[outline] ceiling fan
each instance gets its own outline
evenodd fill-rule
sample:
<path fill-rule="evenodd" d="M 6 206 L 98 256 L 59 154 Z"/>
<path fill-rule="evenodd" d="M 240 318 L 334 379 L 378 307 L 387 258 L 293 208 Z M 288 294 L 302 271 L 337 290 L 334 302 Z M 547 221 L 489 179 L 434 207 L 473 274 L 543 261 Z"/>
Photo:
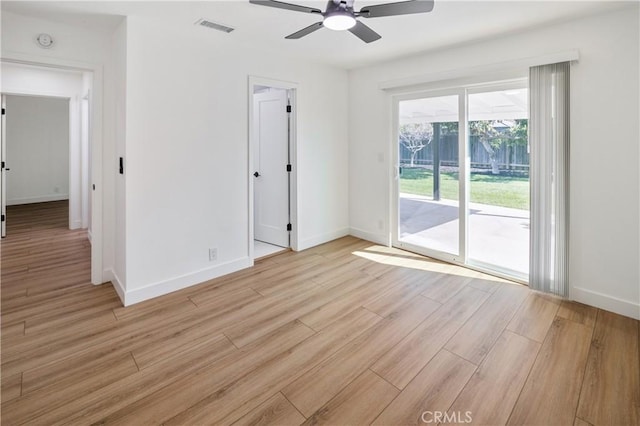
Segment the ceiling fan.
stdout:
<path fill-rule="evenodd" d="M 434 6 L 434 0 L 414 0 L 368 6 L 364 7 L 358 12 L 354 11 L 353 6 L 355 0 L 329 0 L 325 11 L 315 8 L 273 0 L 250 0 L 250 3 L 260 5 L 301 12 L 321 15 L 324 19 L 285 37 L 287 39 L 299 39 L 323 27 L 335 30 L 348 30 L 367 44 L 377 40 L 382 37 L 369 27 L 355 18 L 371 18 L 431 12 Z"/>

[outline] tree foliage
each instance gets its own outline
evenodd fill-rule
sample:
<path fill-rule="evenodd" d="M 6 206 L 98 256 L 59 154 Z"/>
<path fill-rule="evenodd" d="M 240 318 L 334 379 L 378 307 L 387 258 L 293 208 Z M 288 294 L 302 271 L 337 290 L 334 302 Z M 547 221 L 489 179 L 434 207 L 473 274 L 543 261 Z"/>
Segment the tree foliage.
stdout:
<path fill-rule="evenodd" d="M 399 131 L 399 140 L 402 145 L 410 151 L 411 155 L 411 167 L 414 167 L 414 163 L 417 153 L 433 140 L 433 127 L 431 123 L 410 123 L 401 125 Z"/>
<path fill-rule="evenodd" d="M 485 137 L 493 146 L 497 147 L 504 143 L 510 146 L 519 145 L 526 145 L 528 136 L 528 119 L 516 119 L 514 120 L 495 120 L 473 121 L 469 121 L 469 132 L 470 136 Z M 442 122 L 441 127 L 441 135 L 458 134 L 458 122 Z"/>
<path fill-rule="evenodd" d="M 502 144 L 509 146 L 522 145 L 527 143 L 528 124 L 528 120 L 524 119 L 518 119 L 514 120 L 491 120 L 469 121 L 469 132 L 470 136 L 476 136 L 489 155 L 491 165 L 493 174 L 500 174 L 499 167 L 496 151 Z"/>
<path fill-rule="evenodd" d="M 492 147 L 497 148 L 503 144 L 508 146 L 523 145 L 527 144 L 528 123 L 528 119 L 517 119 L 513 120 L 493 120 L 471 121 L 469 123 L 470 136 L 476 136 L 480 139 L 489 143 Z"/>

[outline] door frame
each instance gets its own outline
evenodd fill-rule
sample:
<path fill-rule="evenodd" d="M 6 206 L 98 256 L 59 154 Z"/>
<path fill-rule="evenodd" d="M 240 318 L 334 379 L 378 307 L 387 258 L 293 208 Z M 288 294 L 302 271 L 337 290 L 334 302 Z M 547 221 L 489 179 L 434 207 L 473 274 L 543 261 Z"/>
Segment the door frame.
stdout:
<path fill-rule="evenodd" d="M 392 96 L 392 161 L 393 169 L 392 174 L 393 178 L 391 188 L 391 236 L 392 246 L 451 263 L 464 265 L 466 261 L 466 251 L 467 221 L 466 214 L 460 214 L 468 209 L 468 190 L 464 182 L 469 171 L 468 162 L 468 149 L 466 141 L 466 127 L 467 119 L 466 114 L 459 116 L 459 120 L 465 124 L 459 128 L 459 136 L 458 140 L 459 150 L 459 189 L 458 208 L 459 230 L 458 255 L 427 248 L 400 241 L 399 236 L 399 200 L 400 190 L 399 181 L 400 177 L 399 172 L 399 151 L 398 147 L 399 129 L 399 103 L 403 101 L 446 96 L 458 96 L 459 114 L 463 114 L 467 108 L 462 108 L 466 102 L 465 89 L 438 89 L 434 90 L 419 91 L 408 94 L 396 95 Z"/>
<path fill-rule="evenodd" d="M 0 172 L 0 213 L 2 216 L 2 220 L 0 226 L 0 237 L 3 238 L 6 236 L 6 222 L 7 224 L 6 207 L 7 189 L 6 182 L 6 117 L 5 113 L 6 105 L 6 96 L 3 92 L 0 96 L 2 112 L 0 129 L 1 133 L 0 138 L 0 159 L 3 163 Z"/>
<path fill-rule="evenodd" d="M 62 100 L 68 102 L 68 123 L 69 133 L 67 142 L 68 176 L 68 192 L 69 210 L 67 223 L 69 230 L 82 229 L 82 218 L 84 211 L 82 201 L 85 197 L 81 189 L 78 194 L 72 187 L 74 183 L 80 184 L 83 178 L 82 171 L 84 163 L 80 150 L 82 142 L 80 135 L 81 121 L 78 98 L 68 93 L 44 92 L 19 90 L 17 91 L 3 91 L 2 94 L 6 102 L 6 96 L 17 97 L 25 97 Z M 80 177 L 74 175 L 73 171 L 74 155 L 80 158 L 79 166 Z M 72 206 L 80 205 L 80 216 L 75 219 L 72 214 Z M 74 152 L 76 147 L 79 152 Z"/>
<path fill-rule="evenodd" d="M 247 171 L 246 175 L 248 180 L 247 190 L 248 212 L 248 230 L 247 251 L 252 266 L 255 260 L 254 249 L 254 180 L 251 173 L 254 169 L 253 162 L 253 143 L 254 139 L 253 124 L 254 117 L 253 96 L 256 86 L 263 86 L 287 90 L 292 108 L 290 115 L 289 147 L 291 170 L 289 178 L 289 211 L 292 228 L 290 232 L 290 249 L 298 251 L 298 213 L 297 180 L 298 176 L 297 121 L 297 101 L 298 87 L 297 83 L 254 76 L 249 75 L 248 80 L 248 146 Z"/>
<path fill-rule="evenodd" d="M 512 270 L 499 266 L 468 258 L 465 265 L 468 268 L 513 281 L 528 285 L 529 284 L 528 275 L 523 275 L 517 271 Z M 515 90 L 524 88 L 528 88 L 528 77 L 524 78 L 519 78 L 502 81 L 488 82 L 481 84 L 470 86 L 465 88 L 467 102 L 470 95 L 495 91 L 500 91 Z M 468 207 L 465 212 L 465 218 L 469 216 Z M 465 123 L 465 128 L 468 128 L 468 119 Z M 469 144 L 469 140 L 465 144 L 468 149 Z M 464 178 L 469 180 L 471 176 Z M 468 237 L 468 228 L 467 230 L 467 239 Z M 466 194 L 470 197 L 469 193 Z"/>
<path fill-rule="evenodd" d="M 34 66 L 54 70 L 67 70 L 91 73 L 91 81 L 92 95 L 89 100 L 91 126 L 90 131 L 91 158 L 89 159 L 91 172 L 90 181 L 96 188 L 92 190 L 91 201 L 91 284 L 98 285 L 111 280 L 110 271 L 105 271 L 103 257 L 104 253 L 103 222 L 103 180 L 102 176 L 103 164 L 102 116 L 103 112 L 102 104 L 103 94 L 103 65 L 97 64 L 66 60 L 50 57 L 46 57 L 12 52 L 8 53 L 3 52 L 0 61 L 7 63 L 30 66 Z M 30 95 L 42 95 L 33 93 L 19 93 Z"/>

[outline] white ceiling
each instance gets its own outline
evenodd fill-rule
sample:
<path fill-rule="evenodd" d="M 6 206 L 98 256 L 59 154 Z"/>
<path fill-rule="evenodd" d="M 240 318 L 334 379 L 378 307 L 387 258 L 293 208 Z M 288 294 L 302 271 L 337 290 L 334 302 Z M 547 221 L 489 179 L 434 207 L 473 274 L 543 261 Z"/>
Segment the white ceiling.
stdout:
<path fill-rule="evenodd" d="M 469 95 L 469 121 L 488 120 L 508 120 L 528 118 L 528 88 L 503 90 L 475 93 Z M 399 104 L 399 116 L 400 124 L 430 122 L 428 123 L 445 122 L 459 122 L 458 114 L 459 104 L 458 95 L 451 95 L 402 101 Z"/>
<path fill-rule="evenodd" d="M 601 1 L 480 1 L 437 0 L 432 13 L 370 19 L 361 19 L 384 38 L 367 45 L 348 32 L 338 32 L 322 29 L 300 40 L 284 40 L 285 36 L 320 20 L 314 15 L 254 5 L 245 0 L 225 1 L 176 2 L 150 1 L 126 2 L 77 1 L 66 2 L 50 1 L 39 2 L 21 1 L 1 1 L 1 10 L 53 20 L 68 24 L 84 26 L 100 31 L 112 31 L 122 16 L 142 16 L 156 20 L 174 31 L 200 31 L 200 37 L 215 37 L 265 50 L 345 68 L 353 68 L 416 53 L 497 36 L 623 7 L 633 2 Z M 201 28 L 194 28 L 193 23 L 201 17 L 236 28 L 230 35 Z M 292 0 L 290 2 L 324 9 L 326 1 Z M 359 10 L 366 5 L 386 3 L 396 0 L 379 1 L 355 0 L 355 9 Z"/>

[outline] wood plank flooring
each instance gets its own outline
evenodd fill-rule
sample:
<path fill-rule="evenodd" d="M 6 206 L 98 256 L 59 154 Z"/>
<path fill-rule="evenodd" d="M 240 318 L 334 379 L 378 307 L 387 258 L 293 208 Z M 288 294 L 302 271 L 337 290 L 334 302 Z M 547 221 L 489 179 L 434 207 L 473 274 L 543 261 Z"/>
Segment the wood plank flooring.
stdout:
<path fill-rule="evenodd" d="M 636 320 L 533 292 L 522 286 L 406 252 L 347 237 L 298 253 L 286 252 L 260 261 L 252 268 L 124 309 L 111 285 L 90 285 L 90 246 L 85 231 L 68 231 L 66 201 L 8 208 L 8 237 L 1 242 L 1 421 L 6 425 L 107 424 L 137 425 L 150 424 L 183 425 L 224 424 L 247 425 L 376 424 L 381 425 L 465 422 L 488 425 L 640 425 L 640 326 Z"/>

